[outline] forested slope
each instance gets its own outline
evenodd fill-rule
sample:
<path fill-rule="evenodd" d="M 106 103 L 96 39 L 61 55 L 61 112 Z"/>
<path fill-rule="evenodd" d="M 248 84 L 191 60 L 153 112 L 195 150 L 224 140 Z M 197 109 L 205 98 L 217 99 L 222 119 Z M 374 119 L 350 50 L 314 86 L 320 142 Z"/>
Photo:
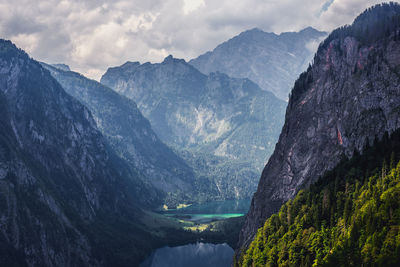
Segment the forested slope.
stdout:
<path fill-rule="evenodd" d="M 318 183 L 305 190 L 300 190 L 294 199 L 289 201 L 281 207 L 279 212 L 271 216 L 259 230 L 254 240 L 235 266 L 399 266 L 400 260 L 400 130 L 391 135 L 385 134 L 380 142 L 376 139 L 373 146 L 367 145 L 362 156 L 356 151 L 351 159 L 344 159 L 332 170 L 319 179 Z"/>

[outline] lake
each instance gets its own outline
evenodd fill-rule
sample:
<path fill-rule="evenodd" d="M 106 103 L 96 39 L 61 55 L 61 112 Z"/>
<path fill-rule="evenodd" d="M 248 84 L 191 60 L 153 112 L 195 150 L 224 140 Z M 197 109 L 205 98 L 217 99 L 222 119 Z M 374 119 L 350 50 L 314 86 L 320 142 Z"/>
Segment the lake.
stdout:
<path fill-rule="evenodd" d="M 192 221 L 200 223 L 207 223 L 211 221 L 229 218 L 242 216 L 246 214 L 249 208 L 252 199 L 242 199 L 240 200 L 234 200 L 216 201 L 208 202 L 201 204 L 195 204 L 184 208 L 178 209 L 173 209 L 161 212 L 161 213 L 165 215 Z"/>
<path fill-rule="evenodd" d="M 212 267 L 231 267 L 234 252 L 230 245 L 224 244 L 196 243 L 198 244 L 189 244 L 177 247 L 166 247 L 158 249 L 145 261 L 139 266 L 142 267 L 205 267 L 203 266 Z"/>
<path fill-rule="evenodd" d="M 205 266 L 210 267 L 231 267 L 234 251 L 228 244 L 224 244 L 201 243 L 191 244 L 175 247 L 166 247 L 155 250 L 150 257 L 143 262 L 139 267 L 201 267 Z M 178 209 L 172 209 L 160 212 L 164 215 L 198 223 L 208 223 L 212 221 L 229 218 L 242 216 L 246 214 L 250 206 L 251 199 L 243 199 L 241 200 L 236 200 L 214 201 L 201 204 L 196 204 Z"/>

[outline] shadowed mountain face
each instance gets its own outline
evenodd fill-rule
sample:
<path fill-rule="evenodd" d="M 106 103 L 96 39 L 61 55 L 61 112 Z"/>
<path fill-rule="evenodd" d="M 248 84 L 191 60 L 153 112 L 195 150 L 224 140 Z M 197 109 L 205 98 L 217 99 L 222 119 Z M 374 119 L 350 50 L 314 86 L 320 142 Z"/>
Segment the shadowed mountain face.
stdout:
<path fill-rule="evenodd" d="M 120 265 L 136 265 L 144 253 L 148 253 L 151 236 L 141 229 L 137 218 L 142 217 L 143 213 L 137 206 L 148 206 L 157 199 L 129 168 L 127 164 L 115 155 L 98 129 L 89 110 L 65 92 L 58 82 L 37 62 L 29 58 L 27 54 L 17 48 L 9 41 L 0 40 L 0 167 L 0 265 L 9 266 L 17 263 L 38 266 L 87 266 L 107 264 Z M 131 252 L 125 256 L 119 257 L 127 251 Z"/>
<path fill-rule="evenodd" d="M 285 106 L 285 102 L 278 99 L 271 93 L 260 89 L 257 85 L 247 79 L 234 79 L 220 73 L 203 74 L 183 60 L 176 59 L 170 56 L 159 64 L 129 62 L 119 67 L 111 68 L 103 75 L 101 82 L 135 101 L 144 116 L 148 118 L 157 135 L 165 142 L 176 149 L 181 156 L 185 158 L 194 169 L 197 174 L 213 180 L 217 194 L 227 197 L 244 197 L 252 195 L 257 178 L 257 173 L 264 164 L 272 151 L 281 128 Z"/>
<path fill-rule="evenodd" d="M 310 62 L 319 42 L 327 34 L 309 27 L 299 32 L 288 32 L 277 35 L 273 33 L 267 33 L 258 29 L 254 29 L 246 31 L 219 45 L 212 51 L 206 53 L 190 61 L 189 63 L 205 74 L 218 71 L 226 74 L 232 77 L 243 78 L 248 78 L 258 84 L 262 89 L 272 91 L 279 99 L 287 100 L 290 91 L 295 80 L 300 73 L 305 70 Z"/>
<path fill-rule="evenodd" d="M 186 201 L 196 193 L 194 173 L 188 165 L 168 147 L 163 143 L 159 139 L 152 129 L 148 120 L 144 118 L 134 102 L 126 97 L 120 95 L 111 89 L 93 80 L 88 79 L 77 73 L 61 69 L 42 63 L 43 66 L 49 70 L 52 75 L 63 87 L 67 92 L 89 108 L 93 115 L 99 129 L 107 139 L 112 148 L 116 151 L 118 155 L 126 160 L 140 175 L 143 182 L 161 192 L 162 203 L 155 202 L 154 206 L 159 206 L 164 203 L 170 206 L 176 205 L 175 200 Z"/>
<path fill-rule="evenodd" d="M 298 190 L 313 183 L 326 171 L 334 167 L 344 155 L 351 156 L 356 148 L 360 152 L 367 142 L 372 143 L 375 137 L 382 137 L 386 131 L 390 133 L 400 127 L 400 6 L 395 4 L 374 7 L 361 14 L 352 25 L 337 29 L 320 45 L 312 66 L 298 78 L 291 93 L 284 126 L 275 150 L 263 172 L 240 238 L 240 246 L 245 247 L 251 241 L 258 228 L 263 225 L 267 217 L 277 210 L 283 202 L 294 197 Z"/>

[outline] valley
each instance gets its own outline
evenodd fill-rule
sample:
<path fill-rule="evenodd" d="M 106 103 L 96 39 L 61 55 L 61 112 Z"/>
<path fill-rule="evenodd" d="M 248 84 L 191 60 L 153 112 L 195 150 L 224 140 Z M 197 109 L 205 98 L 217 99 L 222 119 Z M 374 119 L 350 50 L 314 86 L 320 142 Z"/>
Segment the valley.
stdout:
<path fill-rule="evenodd" d="M 130 61 L 128 50 L 116 60 L 110 60 L 114 53 L 102 54 L 100 43 L 98 62 L 109 60 L 100 77 L 94 63 L 82 74 L 63 62 L 54 64 L 46 56 L 36 60 L 12 41 L 0 39 L 0 266 L 88 266 L 191 267 L 322 266 L 400 266 L 400 4 L 391 2 L 370 7 L 352 19 L 352 23 L 327 32 L 308 27 L 296 32 L 266 32 L 257 28 L 242 29 L 210 51 L 210 45 L 192 58 L 178 58 L 166 53 L 179 48 L 171 46 L 174 36 L 160 41 L 161 35 L 148 37 L 162 50 L 150 50 L 163 60 L 148 62 Z M 140 32 L 128 30 L 132 39 L 146 28 L 157 24 L 158 14 L 131 19 L 140 21 Z M 89 50 L 74 48 L 71 55 L 83 57 Z M 324 3 L 320 16 L 332 5 L 337 8 L 337 1 Z M 117 39 L 114 45 L 116 51 L 125 44 L 126 39 Z M 118 19 L 114 27 L 128 27 Z M 108 6 L 104 4 L 100 10 L 106 15 Z M 89 79 L 95 71 L 100 79 Z"/>

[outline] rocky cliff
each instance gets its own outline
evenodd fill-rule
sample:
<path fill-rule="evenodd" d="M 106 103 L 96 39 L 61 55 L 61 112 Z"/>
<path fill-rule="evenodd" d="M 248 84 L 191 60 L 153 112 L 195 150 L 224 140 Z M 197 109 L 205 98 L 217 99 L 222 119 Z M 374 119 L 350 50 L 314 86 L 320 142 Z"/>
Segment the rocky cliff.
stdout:
<path fill-rule="evenodd" d="M 212 51 L 206 53 L 188 62 L 205 74 L 218 71 L 226 74 L 232 77 L 243 78 L 248 78 L 256 83 L 262 88 L 272 92 L 281 99 L 286 100 L 294 82 L 299 74 L 306 69 L 311 60 L 319 42 L 326 34 L 310 27 L 298 32 L 287 32 L 279 34 L 269 33 L 263 31 L 259 29 L 254 29 L 246 31 L 219 45 Z"/>
<path fill-rule="evenodd" d="M 152 129 L 148 120 L 144 118 L 134 102 L 126 97 L 120 95 L 111 89 L 93 80 L 88 79 L 78 73 L 72 72 L 64 67 L 60 69 L 58 64 L 55 67 L 42 63 L 43 66 L 49 70 L 52 75 L 62 86 L 68 93 L 83 103 L 92 113 L 98 128 L 107 139 L 110 145 L 114 149 L 120 157 L 125 159 L 139 173 L 143 183 L 148 185 L 157 189 L 154 193 L 161 193 L 159 197 L 163 202 L 152 201 L 154 206 L 166 204 L 171 207 L 177 204 L 176 201 L 187 202 L 195 191 L 195 184 L 194 174 L 190 167 L 166 145 L 162 143 Z M 146 198 L 151 201 L 151 194 Z M 177 196 L 171 200 L 172 195 Z"/>
<path fill-rule="evenodd" d="M 176 149 L 189 163 L 198 175 L 213 181 L 215 193 L 225 198 L 244 197 L 249 196 L 254 192 L 257 178 L 257 173 L 265 163 L 275 144 L 282 124 L 285 102 L 276 98 L 272 93 L 262 90 L 255 84 L 247 79 L 235 79 L 221 73 L 212 73 L 206 76 L 184 61 L 170 56 L 159 64 L 128 62 L 119 67 L 111 68 L 103 75 L 101 82 L 135 101 L 144 116 L 148 118 L 157 135 L 165 142 Z"/>
<path fill-rule="evenodd" d="M 138 219 L 144 213 L 137 207 L 149 205 L 145 196 L 151 195 L 146 187 L 130 169 L 109 147 L 106 140 L 97 128 L 90 111 L 63 90 L 59 83 L 38 63 L 8 41 L 0 40 L 0 204 L 0 265 L 59 266 L 135 265 L 146 250 L 151 239 L 150 235 L 140 230 Z M 126 251 L 130 251 L 122 257 Z"/>
<path fill-rule="evenodd" d="M 335 30 L 320 46 L 311 67 L 298 78 L 292 91 L 285 117 L 285 123 L 275 150 L 263 172 L 243 228 L 241 234 L 239 243 L 241 247 L 246 247 L 252 239 L 258 228 L 263 225 L 267 217 L 276 212 L 280 205 L 295 195 L 299 188 L 306 187 L 317 180 L 325 172 L 337 164 L 343 156 L 351 156 L 355 150 L 361 151 L 367 142 L 372 143 L 375 138 L 380 138 L 386 131 L 390 133 L 400 127 L 400 8 L 397 3 L 375 6 L 362 14 L 351 25 Z"/>

